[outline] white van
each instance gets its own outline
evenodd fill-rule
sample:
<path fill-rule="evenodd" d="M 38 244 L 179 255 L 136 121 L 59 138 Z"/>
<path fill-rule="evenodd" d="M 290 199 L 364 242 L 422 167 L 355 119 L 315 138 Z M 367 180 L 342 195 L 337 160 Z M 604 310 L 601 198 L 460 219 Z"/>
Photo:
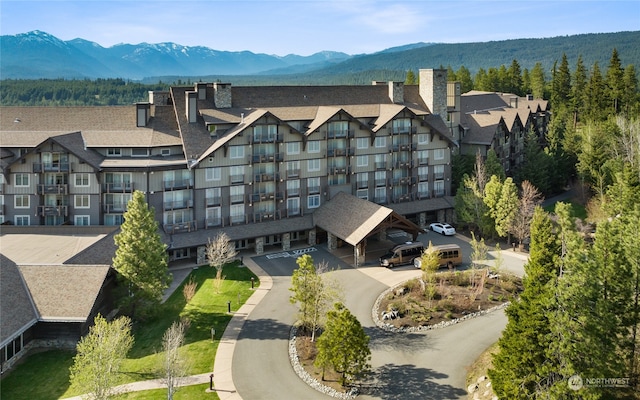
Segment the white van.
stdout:
<path fill-rule="evenodd" d="M 380 258 L 380 265 L 385 267 L 392 268 L 398 265 L 412 264 L 415 258 L 419 258 L 424 250 L 424 246 L 422 242 L 416 241 L 414 242 L 407 242 L 395 246 L 387 253 Z"/>

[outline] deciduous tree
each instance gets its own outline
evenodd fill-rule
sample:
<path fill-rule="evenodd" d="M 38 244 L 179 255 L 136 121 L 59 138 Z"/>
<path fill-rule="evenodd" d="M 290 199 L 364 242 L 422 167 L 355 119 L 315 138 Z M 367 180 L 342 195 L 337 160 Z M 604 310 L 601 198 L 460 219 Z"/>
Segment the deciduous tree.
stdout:
<path fill-rule="evenodd" d="M 219 293 L 223 282 L 225 278 L 222 274 L 224 265 L 232 261 L 238 254 L 235 248 L 235 244 L 230 241 L 226 233 L 221 232 L 213 239 L 209 238 L 206 248 L 207 259 L 210 266 L 216 269 L 216 275 L 214 279 L 214 285 L 217 292 Z"/>
<path fill-rule="evenodd" d="M 176 391 L 177 391 L 181 380 L 188 374 L 188 366 L 186 357 L 180 353 L 180 349 L 184 342 L 185 335 L 188 325 L 183 321 L 174 322 L 165 332 L 162 339 L 163 360 L 161 375 L 161 379 L 167 387 L 167 399 L 172 400 Z"/>
<path fill-rule="evenodd" d="M 70 369 L 70 383 L 84 392 L 90 394 L 94 399 L 101 400 L 109 398 L 112 393 L 112 389 L 117 381 L 117 376 L 122 362 L 133 345 L 134 339 L 131 333 L 131 320 L 127 317 L 120 317 L 109 323 L 105 318 L 98 314 L 94 320 L 94 325 L 89 329 L 89 333 L 80 340 L 77 345 L 77 353 L 74 358 L 74 363 Z"/>

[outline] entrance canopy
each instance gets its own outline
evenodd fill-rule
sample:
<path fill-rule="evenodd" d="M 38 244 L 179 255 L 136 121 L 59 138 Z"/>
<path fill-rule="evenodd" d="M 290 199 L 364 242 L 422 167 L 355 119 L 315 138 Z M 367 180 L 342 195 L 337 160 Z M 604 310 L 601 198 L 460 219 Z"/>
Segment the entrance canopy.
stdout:
<path fill-rule="evenodd" d="M 414 241 L 418 234 L 424 232 L 419 226 L 389 208 L 379 205 L 343 192 L 339 193 L 313 213 L 314 224 L 351 245 L 356 246 L 366 238 L 392 228 L 402 230 L 411 234 Z"/>

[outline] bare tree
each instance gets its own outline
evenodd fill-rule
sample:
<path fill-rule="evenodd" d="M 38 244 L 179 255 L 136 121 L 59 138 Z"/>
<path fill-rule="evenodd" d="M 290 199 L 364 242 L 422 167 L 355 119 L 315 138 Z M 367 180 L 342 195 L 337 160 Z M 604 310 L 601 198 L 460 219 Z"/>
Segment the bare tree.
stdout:
<path fill-rule="evenodd" d="M 510 231 L 518 240 L 519 246 L 522 246 L 523 240 L 529 236 L 531 222 L 535 208 L 538 205 L 542 202 L 543 198 L 537 188 L 528 181 L 523 181 L 521 187 L 521 193 L 519 201 L 519 206 L 511 223 Z"/>
<path fill-rule="evenodd" d="M 167 399 L 172 400 L 175 393 L 180 384 L 180 380 L 186 376 L 188 372 L 188 367 L 186 359 L 180 352 L 180 348 L 184 342 L 185 332 L 189 325 L 184 321 L 179 321 L 172 324 L 165 332 L 163 336 L 162 343 L 164 354 L 162 369 L 162 381 L 167 387 Z"/>
<path fill-rule="evenodd" d="M 220 232 L 214 239 L 209 238 L 206 248 L 206 252 L 209 265 L 216 269 L 216 276 L 214 280 L 214 286 L 219 294 L 221 286 L 225 276 L 222 275 L 224 265 L 234 259 L 238 253 L 235 248 L 235 245 L 230 241 L 228 236 L 224 232 Z"/>

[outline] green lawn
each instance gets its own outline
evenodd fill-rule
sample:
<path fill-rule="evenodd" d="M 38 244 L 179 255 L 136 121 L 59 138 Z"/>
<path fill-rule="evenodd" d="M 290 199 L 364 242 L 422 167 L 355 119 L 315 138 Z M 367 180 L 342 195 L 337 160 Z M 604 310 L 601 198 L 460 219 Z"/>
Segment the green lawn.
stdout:
<path fill-rule="evenodd" d="M 209 388 L 209 384 L 193 385 L 179 388 L 177 392 L 174 395 L 174 400 L 218 399 L 219 399 L 217 393 L 213 392 L 209 393 L 205 391 Z M 112 397 L 115 400 L 146 400 L 167 399 L 166 389 L 155 389 L 151 390 L 136 392 L 132 392 Z"/>
<path fill-rule="evenodd" d="M 583 220 L 586 220 L 587 216 L 587 212 L 585 206 L 581 205 L 581 204 L 569 201 L 562 201 L 571 205 L 572 209 L 572 213 L 574 217 L 579 218 Z M 544 210 L 550 213 L 553 213 L 555 208 L 555 202 L 554 204 L 544 207 Z"/>
<path fill-rule="evenodd" d="M 231 310 L 235 311 L 243 304 L 253 292 L 251 288 L 251 277 L 257 278 L 247 267 L 238 267 L 234 264 L 224 267 L 225 280 L 220 293 L 216 293 L 212 285 L 215 269 L 208 267 L 202 267 L 193 271 L 191 275 L 198 284 L 197 293 L 189 304 L 185 304 L 181 285 L 161 308 L 156 318 L 135 325 L 133 331 L 135 343 L 123 364 L 119 378 L 119 384 L 156 378 L 161 356 L 161 340 L 165 330 L 175 321 L 187 316 L 191 322 L 190 327 L 186 334 L 183 350 L 187 355 L 191 375 L 212 371 L 218 342 L 231 317 L 227 312 L 227 302 L 231 301 Z M 73 362 L 73 352 L 48 351 L 31 356 L 0 381 L 0 398 L 16 400 L 51 399 L 75 396 L 81 394 L 76 388 L 69 386 L 69 368 Z M 215 328 L 216 340 L 211 342 L 211 327 Z M 164 396 L 139 398 L 166 398 L 166 392 L 160 391 Z M 204 395 L 204 390 L 198 390 L 199 395 Z M 185 396 L 190 390 L 183 389 Z M 214 393 L 212 398 L 218 398 Z"/>

